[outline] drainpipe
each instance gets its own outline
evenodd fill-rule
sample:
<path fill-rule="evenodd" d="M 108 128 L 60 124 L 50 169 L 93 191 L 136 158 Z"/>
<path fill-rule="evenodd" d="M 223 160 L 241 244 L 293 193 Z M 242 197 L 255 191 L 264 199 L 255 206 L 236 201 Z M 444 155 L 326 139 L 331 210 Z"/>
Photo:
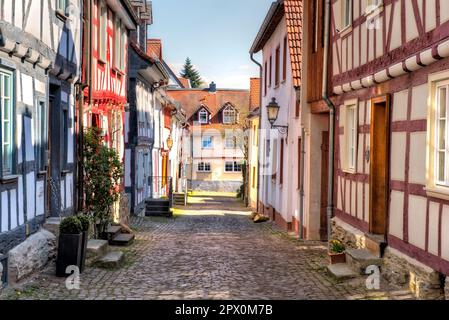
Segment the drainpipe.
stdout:
<path fill-rule="evenodd" d="M 300 222 L 300 239 L 304 239 L 304 185 L 304 174 L 305 168 L 304 164 L 305 156 L 305 132 L 304 128 L 302 128 L 301 133 L 301 144 L 300 148 L 301 148 L 300 152 L 301 156 L 300 163 L 300 193 L 299 202 Z"/>
<path fill-rule="evenodd" d="M 322 97 L 329 109 L 329 149 L 328 188 L 327 211 L 327 226 L 328 242 L 331 238 L 331 220 L 333 213 L 333 203 L 334 183 L 333 185 L 334 175 L 334 140 L 335 123 L 334 125 L 335 115 L 335 106 L 329 98 L 327 90 L 327 83 L 329 68 L 328 66 L 329 50 L 330 16 L 331 0 L 325 0 L 325 10 L 324 43 L 323 73 L 322 86 Z"/>
<path fill-rule="evenodd" d="M 250 53 L 250 58 L 259 68 L 259 88 L 260 86 L 259 95 L 259 129 L 257 133 L 258 137 L 258 148 L 260 147 L 260 133 L 259 135 L 260 129 L 260 125 L 262 122 L 262 80 L 263 68 L 261 64 L 256 60 L 255 60 L 253 56 L 253 52 Z M 256 203 L 256 212 L 259 213 L 259 202 L 260 180 L 260 159 L 258 159 L 257 168 L 257 182 Z M 259 148 L 258 151 L 258 156 L 260 155 L 259 150 Z"/>

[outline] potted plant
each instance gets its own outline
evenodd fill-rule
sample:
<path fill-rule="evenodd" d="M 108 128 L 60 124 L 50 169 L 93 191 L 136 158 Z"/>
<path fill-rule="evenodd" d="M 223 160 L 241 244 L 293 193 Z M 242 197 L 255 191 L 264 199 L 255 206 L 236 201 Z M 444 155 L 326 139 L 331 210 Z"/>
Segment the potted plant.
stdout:
<path fill-rule="evenodd" d="M 331 240 L 329 244 L 330 244 L 328 254 L 330 261 L 331 264 L 344 263 L 346 262 L 345 248 L 342 242 L 334 239 L 335 240 Z"/>
<path fill-rule="evenodd" d="M 82 233 L 82 225 L 77 216 L 71 216 L 66 218 L 61 222 L 60 226 L 60 230 L 58 250 L 56 265 L 56 276 L 61 277 L 67 276 L 66 269 L 68 266 L 75 265 L 80 268 L 81 264 L 81 252 L 83 236 Z"/>
<path fill-rule="evenodd" d="M 82 238 L 81 257 L 80 272 L 81 274 L 84 270 L 85 266 L 85 262 L 87 251 L 87 246 L 89 235 L 90 220 L 89 216 L 84 214 L 81 214 L 77 216 L 77 217 L 81 224 L 82 228 Z"/>

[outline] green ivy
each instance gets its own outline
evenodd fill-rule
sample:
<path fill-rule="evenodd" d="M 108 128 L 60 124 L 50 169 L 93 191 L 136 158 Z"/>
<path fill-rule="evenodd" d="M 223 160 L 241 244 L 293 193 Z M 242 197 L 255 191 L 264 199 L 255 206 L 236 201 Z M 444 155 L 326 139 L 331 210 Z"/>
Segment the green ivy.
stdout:
<path fill-rule="evenodd" d="M 84 141 L 84 154 L 85 158 L 84 165 L 85 208 L 85 213 L 91 215 L 93 219 L 94 233 L 95 238 L 100 238 L 106 231 L 107 227 L 112 221 L 112 206 L 119 199 L 120 191 L 120 180 L 123 174 L 122 164 L 118 154 L 115 150 L 104 145 L 102 137 L 98 128 L 89 128 L 85 130 Z"/>

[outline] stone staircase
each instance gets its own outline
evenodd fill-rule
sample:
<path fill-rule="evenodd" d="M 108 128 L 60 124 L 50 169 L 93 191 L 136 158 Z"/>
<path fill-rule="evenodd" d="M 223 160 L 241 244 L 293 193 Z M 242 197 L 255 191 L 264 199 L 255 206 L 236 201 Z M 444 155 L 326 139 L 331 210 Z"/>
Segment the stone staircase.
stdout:
<path fill-rule="evenodd" d="M 186 206 L 187 204 L 187 197 L 185 193 L 174 193 L 173 196 L 173 202 L 174 206 Z"/>
<path fill-rule="evenodd" d="M 168 199 L 147 199 L 146 202 L 145 215 L 148 216 L 168 217 L 172 217 L 173 214 L 170 207 L 170 203 Z"/>
<path fill-rule="evenodd" d="M 123 230 L 121 226 L 117 225 L 113 225 L 109 226 L 106 232 L 109 245 L 120 246 L 126 246 L 131 245 L 135 238 L 135 235 L 132 233 L 127 233 L 123 232 Z"/>
<path fill-rule="evenodd" d="M 328 272 L 334 277 L 338 279 L 345 279 L 354 278 L 360 275 L 366 275 L 366 271 L 367 267 L 371 266 L 375 266 L 382 267 L 382 258 L 376 255 L 372 252 L 366 249 L 347 249 L 346 252 L 346 263 L 331 264 L 327 266 Z"/>
<path fill-rule="evenodd" d="M 88 241 L 87 247 L 86 260 L 86 265 L 91 266 L 96 266 L 102 268 L 115 268 L 119 267 L 123 264 L 124 260 L 124 255 L 122 251 L 111 251 L 107 240 L 100 240 L 92 239 Z"/>

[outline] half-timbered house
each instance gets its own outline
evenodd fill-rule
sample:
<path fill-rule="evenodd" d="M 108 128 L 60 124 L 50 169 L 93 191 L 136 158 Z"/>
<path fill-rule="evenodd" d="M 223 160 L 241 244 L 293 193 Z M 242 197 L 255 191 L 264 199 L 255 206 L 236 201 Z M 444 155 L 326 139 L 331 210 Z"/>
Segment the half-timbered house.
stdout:
<path fill-rule="evenodd" d="M 58 1 L 2 1 L 0 11 L 0 153 L 0 167 L 0 254 L 7 254 L 10 258 L 10 278 L 13 282 L 23 277 L 46 261 L 46 256 L 35 260 L 32 254 L 40 254 L 32 249 L 36 242 L 30 241 L 27 245 L 29 257 L 15 249 L 32 234 L 36 232 L 48 216 L 68 215 L 74 212 L 75 178 L 75 94 L 81 67 L 81 1 L 76 0 Z"/>
<path fill-rule="evenodd" d="M 449 127 L 447 121 L 449 117 L 449 2 L 434 0 L 379 0 L 375 1 L 357 0 L 331 0 L 330 31 L 330 92 L 336 108 L 335 146 L 336 150 L 335 177 L 335 216 L 333 220 L 333 235 L 353 247 L 364 248 L 383 258 L 382 273 L 388 280 L 406 284 L 420 297 L 439 296 L 444 278 L 449 275 L 449 149 Z"/>

